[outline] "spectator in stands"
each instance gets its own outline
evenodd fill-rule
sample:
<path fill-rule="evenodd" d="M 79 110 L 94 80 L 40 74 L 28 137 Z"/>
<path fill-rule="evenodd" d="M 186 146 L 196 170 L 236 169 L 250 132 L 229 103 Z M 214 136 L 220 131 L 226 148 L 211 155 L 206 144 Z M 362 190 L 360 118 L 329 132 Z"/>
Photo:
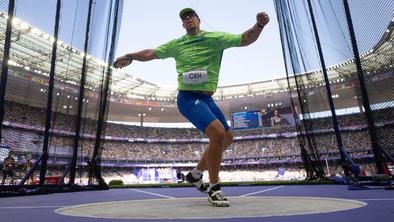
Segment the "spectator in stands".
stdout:
<path fill-rule="evenodd" d="M 185 8 L 179 14 L 182 21 L 182 25 L 186 30 L 186 35 L 171 41 L 155 49 L 147 49 L 134 53 L 130 53 L 117 59 L 113 66 L 117 68 L 122 68 L 130 64 L 133 60 L 142 61 L 148 61 L 159 58 L 163 59 L 173 57 L 176 61 L 176 66 L 178 74 L 178 91 L 177 103 L 179 111 L 201 131 L 205 133 L 209 138 L 210 142 L 206 151 L 195 169 L 190 175 L 188 181 L 192 183 L 201 191 L 206 191 L 201 179 L 204 170 L 208 169 L 210 177 L 210 184 L 208 195 L 210 202 L 216 206 L 229 206 L 229 203 L 220 188 L 219 179 L 220 164 L 222 159 L 222 153 L 232 142 L 233 135 L 222 112 L 216 104 L 212 97 L 217 87 L 219 77 L 219 73 L 223 50 L 233 47 L 248 46 L 257 40 L 264 27 L 269 21 L 268 15 L 264 12 L 256 14 L 256 22 L 253 27 L 243 33 L 238 35 L 221 32 L 207 32 L 200 29 L 200 19 L 196 12 L 190 8 Z"/>
<path fill-rule="evenodd" d="M 10 183 L 8 184 L 13 185 L 14 177 L 14 170 L 16 166 L 16 164 L 15 160 L 13 156 L 13 151 L 11 150 L 9 150 L 8 155 L 8 157 L 4 159 L 2 172 L 3 174 L 2 185 L 4 185 L 6 180 L 7 176 L 11 177 Z"/>

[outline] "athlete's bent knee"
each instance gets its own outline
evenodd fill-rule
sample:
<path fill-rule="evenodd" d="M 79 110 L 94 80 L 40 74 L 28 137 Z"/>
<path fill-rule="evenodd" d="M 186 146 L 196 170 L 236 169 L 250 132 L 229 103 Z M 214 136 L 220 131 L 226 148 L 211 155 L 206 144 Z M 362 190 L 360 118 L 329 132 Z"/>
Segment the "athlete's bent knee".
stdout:
<path fill-rule="evenodd" d="M 209 138 L 211 140 L 217 141 L 224 142 L 225 137 L 225 133 L 226 135 L 223 125 L 219 122 L 221 121 L 215 120 L 208 126 L 206 130 L 206 134 Z"/>
<path fill-rule="evenodd" d="M 231 130 L 229 130 L 225 132 L 225 146 L 227 147 L 233 143 L 233 134 Z"/>

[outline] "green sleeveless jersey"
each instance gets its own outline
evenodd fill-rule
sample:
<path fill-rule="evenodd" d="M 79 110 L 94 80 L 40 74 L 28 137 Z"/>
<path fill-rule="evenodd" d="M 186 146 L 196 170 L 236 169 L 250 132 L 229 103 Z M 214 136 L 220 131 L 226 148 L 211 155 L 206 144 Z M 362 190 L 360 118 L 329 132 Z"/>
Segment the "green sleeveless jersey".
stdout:
<path fill-rule="evenodd" d="M 191 36 L 185 35 L 177 39 L 172 40 L 167 43 L 162 45 L 155 49 L 155 54 L 162 59 L 173 57 L 176 61 L 176 69 L 178 73 L 178 90 L 193 90 L 215 92 L 217 88 L 221 61 L 223 52 L 223 50 L 232 47 L 236 47 L 240 46 L 242 38 L 242 34 L 232 34 L 221 32 L 207 32 L 203 31 L 196 35 Z"/>

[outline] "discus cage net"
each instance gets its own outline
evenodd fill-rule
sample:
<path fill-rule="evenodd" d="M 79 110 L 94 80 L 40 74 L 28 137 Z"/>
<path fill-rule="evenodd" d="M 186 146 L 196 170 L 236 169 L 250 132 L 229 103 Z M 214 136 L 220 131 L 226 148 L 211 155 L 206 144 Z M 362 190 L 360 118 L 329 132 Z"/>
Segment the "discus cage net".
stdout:
<path fill-rule="evenodd" d="M 294 108 L 300 147 L 304 152 L 303 158 L 309 178 L 321 178 L 330 173 L 337 173 L 347 176 L 360 174 L 360 163 L 366 163 L 370 171 L 377 174 L 388 173 L 387 166 L 393 163 L 394 88 L 394 44 L 393 32 L 394 22 L 394 2 L 389 0 L 300 0 L 274 0 L 279 25 L 291 101 Z M 326 172 L 324 161 L 333 167 L 335 172 Z M 352 149 L 346 146 L 351 143 L 353 144 Z M 328 148 L 327 144 L 336 144 Z"/>
<path fill-rule="evenodd" d="M 0 1 L 0 58 L 1 62 L 0 103 L 0 120 L 2 124 L 0 130 L 1 147 L 0 148 L 2 160 L 6 157 L 9 150 L 13 150 L 16 161 L 20 170 L 16 171 L 14 183 L 9 186 L 1 186 L 1 192 L 6 193 L 18 191 L 30 187 L 37 192 L 51 192 L 55 190 L 103 189 L 107 187 L 101 176 L 101 168 L 102 138 L 105 134 L 108 104 L 112 72 L 110 66 L 114 58 L 121 19 L 123 0 L 91 0 L 87 1 L 71 0 L 44 0 L 40 1 L 28 0 Z"/>

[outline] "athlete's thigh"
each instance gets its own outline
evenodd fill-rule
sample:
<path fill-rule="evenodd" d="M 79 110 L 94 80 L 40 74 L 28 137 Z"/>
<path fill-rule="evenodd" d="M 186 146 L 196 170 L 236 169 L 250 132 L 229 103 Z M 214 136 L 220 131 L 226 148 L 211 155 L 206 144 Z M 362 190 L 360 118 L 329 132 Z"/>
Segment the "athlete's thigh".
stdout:
<path fill-rule="evenodd" d="M 178 96 L 177 101 L 178 108 L 182 115 L 187 119 L 197 128 L 204 133 L 207 127 L 207 126 L 217 118 L 215 114 L 212 111 L 203 97 L 197 96 L 193 94 L 184 93 L 180 94 L 179 92 Z"/>
<path fill-rule="evenodd" d="M 220 122 L 221 122 L 225 129 L 225 131 L 228 131 L 230 128 L 225 117 L 223 113 L 212 98 L 211 96 L 209 99 L 206 99 L 206 102 L 212 112 Z"/>

